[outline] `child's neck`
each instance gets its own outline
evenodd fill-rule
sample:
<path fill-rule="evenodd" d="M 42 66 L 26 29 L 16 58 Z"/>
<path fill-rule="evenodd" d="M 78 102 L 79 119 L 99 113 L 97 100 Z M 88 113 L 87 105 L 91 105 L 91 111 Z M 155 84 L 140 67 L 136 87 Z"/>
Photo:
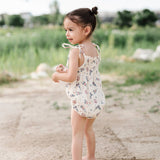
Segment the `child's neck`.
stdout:
<path fill-rule="evenodd" d="M 81 44 L 86 45 L 87 43 L 87 45 L 92 43 L 90 38 L 86 39 L 80 43 L 78 44 Z"/>

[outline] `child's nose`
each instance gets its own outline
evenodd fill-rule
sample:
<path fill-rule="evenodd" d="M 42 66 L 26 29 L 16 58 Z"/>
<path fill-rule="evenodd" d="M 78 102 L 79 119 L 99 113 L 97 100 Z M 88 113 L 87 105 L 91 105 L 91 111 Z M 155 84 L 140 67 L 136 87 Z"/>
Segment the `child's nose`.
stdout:
<path fill-rule="evenodd" d="M 66 34 L 66 38 L 69 34 L 69 33 L 67 30 Z"/>

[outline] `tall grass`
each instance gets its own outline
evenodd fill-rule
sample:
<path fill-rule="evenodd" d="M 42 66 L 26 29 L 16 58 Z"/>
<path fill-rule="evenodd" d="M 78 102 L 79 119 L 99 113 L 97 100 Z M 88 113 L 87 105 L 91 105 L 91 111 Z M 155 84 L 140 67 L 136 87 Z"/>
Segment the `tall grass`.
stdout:
<path fill-rule="evenodd" d="M 63 29 L 59 27 L 60 28 L 44 28 L 22 29 L 14 28 L 4 29 L 0 29 L 0 72 L 6 70 L 15 73 L 19 75 L 34 71 L 38 65 L 43 62 L 47 63 L 51 66 L 61 63 L 65 64 L 67 59 L 68 50 L 62 48 L 61 44 L 67 41 L 65 37 L 65 33 Z M 93 41 L 101 46 L 102 62 L 100 66 L 100 71 L 104 73 L 113 73 L 124 75 L 128 78 L 126 83 L 142 83 L 145 81 L 150 81 L 159 80 L 160 66 L 160 61 L 152 62 L 149 63 L 137 62 L 132 63 L 128 62 L 119 63 L 119 59 L 121 55 L 132 56 L 134 52 L 137 48 L 149 48 L 155 50 L 158 44 L 160 45 L 160 28 L 140 28 L 136 30 L 124 30 L 110 29 L 106 30 L 101 28 L 96 30 L 93 35 Z M 155 77 L 149 79 L 150 77 Z M 138 79 L 143 79 L 142 81 Z M 137 81 L 132 80 L 136 79 Z"/>

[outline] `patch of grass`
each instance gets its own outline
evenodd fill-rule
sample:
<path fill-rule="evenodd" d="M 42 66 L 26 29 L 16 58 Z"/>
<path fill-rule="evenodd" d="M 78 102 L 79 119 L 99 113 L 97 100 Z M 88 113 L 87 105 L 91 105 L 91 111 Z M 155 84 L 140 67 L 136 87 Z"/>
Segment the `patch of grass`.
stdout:
<path fill-rule="evenodd" d="M 104 96 L 106 97 L 104 98 L 111 98 L 113 96 L 109 94 L 108 94 Z"/>
<path fill-rule="evenodd" d="M 125 84 L 120 85 L 122 84 L 118 85 L 120 84 L 116 84 L 117 88 L 118 86 L 117 91 L 120 93 L 128 93 L 126 94 L 130 93 L 134 95 L 140 95 L 142 92 L 142 88 L 140 88 L 132 90 L 126 90 L 120 87 L 124 85 Z"/>
<path fill-rule="evenodd" d="M 69 108 L 65 105 L 67 104 L 63 104 L 61 107 L 58 103 L 59 102 L 54 102 L 53 105 L 54 109 L 57 110 L 64 109 L 65 110 Z"/>
<path fill-rule="evenodd" d="M 5 84 L 9 84 L 9 83 L 18 81 L 18 78 L 10 76 L 10 75 L 2 73 L 0 73 L 0 86 Z"/>
<path fill-rule="evenodd" d="M 151 107 L 149 111 L 150 113 L 154 113 L 159 112 L 160 108 L 160 105 L 155 105 Z"/>
<path fill-rule="evenodd" d="M 63 105 L 59 108 L 66 110 L 68 109 L 68 106 L 65 104 L 61 104 Z"/>
<path fill-rule="evenodd" d="M 123 99 L 123 97 L 119 97 L 114 99 L 115 101 L 119 101 Z"/>
<path fill-rule="evenodd" d="M 143 85 L 159 81 L 160 79 L 160 60 L 158 60 L 154 62 L 147 62 L 149 63 L 143 62 L 136 62 L 132 63 L 130 62 L 126 62 L 120 63 L 113 58 L 108 58 L 104 59 L 103 58 L 100 68 L 101 72 L 112 74 L 116 74 L 120 76 L 124 76 L 126 80 L 125 83 L 119 85 L 124 86 L 129 86 L 137 84 L 139 84 Z M 119 84 L 118 82 L 117 85 Z"/>
<path fill-rule="evenodd" d="M 59 110 L 60 108 L 60 107 L 57 102 L 54 102 L 53 105 L 54 109 Z"/>
<path fill-rule="evenodd" d="M 152 83 L 160 80 L 160 71 L 144 71 L 146 72 L 141 72 L 140 71 L 139 76 L 128 76 L 126 82 L 122 85 L 128 86 L 136 84 L 143 84 L 141 85 Z"/>

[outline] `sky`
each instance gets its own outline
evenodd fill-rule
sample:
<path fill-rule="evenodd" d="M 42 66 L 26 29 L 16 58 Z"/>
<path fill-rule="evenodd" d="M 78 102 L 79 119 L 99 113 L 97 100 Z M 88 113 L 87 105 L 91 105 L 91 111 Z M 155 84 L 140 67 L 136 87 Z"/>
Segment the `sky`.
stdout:
<path fill-rule="evenodd" d="M 106 12 L 115 12 L 120 11 L 125 9 L 133 11 L 141 10 L 145 8 L 147 8 L 153 11 L 160 11 L 160 0 L 57 0 L 59 4 L 60 10 L 60 12 L 64 14 L 75 9 L 83 7 L 91 8 L 95 6 L 97 6 L 99 10 L 99 13 Z M 14 14 L 19 14 L 25 12 L 30 12 L 34 15 L 38 15 L 50 13 L 50 9 L 49 5 L 55 0 L 0 0 L 0 15 L 1 13 Z"/>

